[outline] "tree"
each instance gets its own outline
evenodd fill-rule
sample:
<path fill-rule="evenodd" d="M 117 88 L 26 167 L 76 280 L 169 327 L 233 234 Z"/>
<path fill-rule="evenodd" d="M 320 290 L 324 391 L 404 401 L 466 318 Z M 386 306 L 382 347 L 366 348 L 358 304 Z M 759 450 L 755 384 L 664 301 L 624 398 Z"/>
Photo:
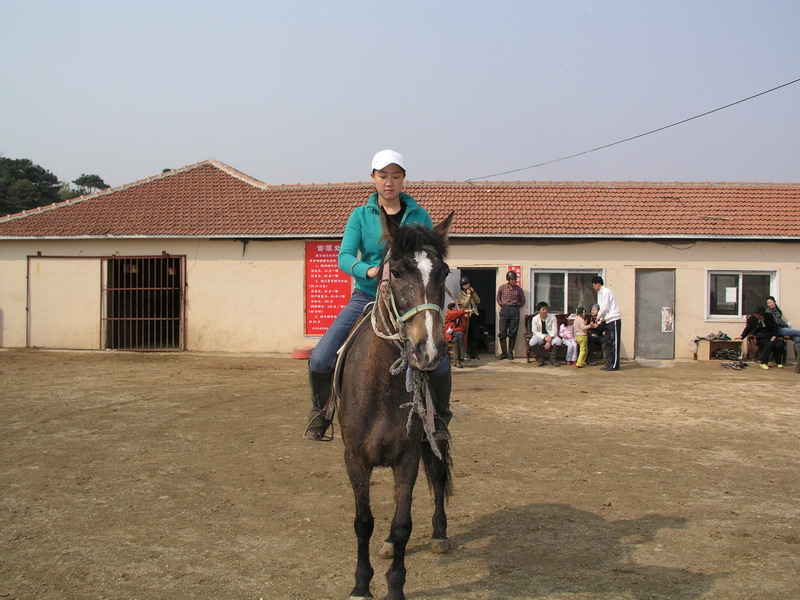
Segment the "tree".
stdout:
<path fill-rule="evenodd" d="M 0 156 L 0 215 L 10 214 L 60 201 L 59 195 L 60 183 L 57 177 L 42 167 L 35 164 L 29 159 L 11 159 Z"/>
<path fill-rule="evenodd" d="M 110 186 L 105 183 L 100 176 L 92 174 L 93 175 L 83 174 L 74 180 L 73 181 L 81 195 L 95 191 L 100 190 L 108 189 Z"/>

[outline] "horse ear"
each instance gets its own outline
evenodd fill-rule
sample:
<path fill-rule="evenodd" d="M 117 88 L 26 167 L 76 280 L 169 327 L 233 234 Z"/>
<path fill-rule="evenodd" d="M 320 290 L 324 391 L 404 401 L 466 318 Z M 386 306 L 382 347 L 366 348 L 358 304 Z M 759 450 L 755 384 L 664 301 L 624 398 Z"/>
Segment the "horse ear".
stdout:
<path fill-rule="evenodd" d="M 433 229 L 434 234 L 438 237 L 447 244 L 449 231 L 454 216 L 455 212 L 453 209 L 446 218 L 436 225 Z"/>

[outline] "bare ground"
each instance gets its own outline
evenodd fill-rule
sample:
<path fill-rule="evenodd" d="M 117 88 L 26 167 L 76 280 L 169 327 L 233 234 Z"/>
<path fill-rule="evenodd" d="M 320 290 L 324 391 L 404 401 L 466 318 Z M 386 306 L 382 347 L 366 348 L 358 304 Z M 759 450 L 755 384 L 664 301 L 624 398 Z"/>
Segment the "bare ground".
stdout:
<path fill-rule="evenodd" d="M 462 420 L 452 426 L 456 492 L 449 506 L 450 536 L 455 549 L 447 556 L 427 552 L 432 504 L 423 480 L 417 486 L 406 590 L 409 598 L 602 600 L 800 598 L 800 433 L 799 376 L 790 369 L 730 371 L 717 362 L 627 363 L 616 373 L 483 360 L 455 373 L 453 395 Z M 351 588 L 355 558 L 352 496 L 342 462 L 342 442 L 312 443 L 300 438 L 307 406 L 305 362 L 282 357 L 81 352 L 0 351 L 0 598 L 73 599 L 260 599 L 346 598 Z M 374 477 L 375 550 L 386 533 L 392 510 L 390 474 L 383 469 Z M 383 597 L 387 563 L 377 558 L 373 594 Z"/>

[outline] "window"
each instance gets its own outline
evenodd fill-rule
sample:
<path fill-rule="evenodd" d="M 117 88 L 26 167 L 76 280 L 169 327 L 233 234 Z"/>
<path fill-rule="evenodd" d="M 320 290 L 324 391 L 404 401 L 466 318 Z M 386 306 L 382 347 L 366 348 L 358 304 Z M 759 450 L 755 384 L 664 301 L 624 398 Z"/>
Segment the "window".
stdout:
<path fill-rule="evenodd" d="M 588 310 L 596 301 L 596 295 L 591 285 L 591 279 L 600 274 L 598 270 L 561 270 L 557 271 L 549 270 L 533 271 L 532 278 L 533 284 L 531 310 L 535 310 L 536 304 L 541 301 L 547 302 L 550 306 L 550 313 L 574 313 L 577 307 L 582 306 Z"/>
<path fill-rule="evenodd" d="M 741 317 L 751 314 L 756 306 L 765 306 L 766 297 L 773 294 L 775 272 L 770 271 L 754 272 L 718 272 L 709 272 L 708 288 L 709 292 L 709 308 L 708 313 L 710 317 Z"/>

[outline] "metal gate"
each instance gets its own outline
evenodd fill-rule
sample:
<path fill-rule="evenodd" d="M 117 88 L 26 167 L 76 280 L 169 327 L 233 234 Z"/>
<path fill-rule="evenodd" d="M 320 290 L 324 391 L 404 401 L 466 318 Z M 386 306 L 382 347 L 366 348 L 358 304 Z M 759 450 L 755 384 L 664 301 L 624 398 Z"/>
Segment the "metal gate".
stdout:
<path fill-rule="evenodd" d="M 140 257 L 122 256 L 105 259 L 102 288 L 102 321 L 104 336 L 104 347 L 110 349 L 153 351 L 184 350 L 185 310 L 185 257 L 165 255 L 154 257 Z"/>

